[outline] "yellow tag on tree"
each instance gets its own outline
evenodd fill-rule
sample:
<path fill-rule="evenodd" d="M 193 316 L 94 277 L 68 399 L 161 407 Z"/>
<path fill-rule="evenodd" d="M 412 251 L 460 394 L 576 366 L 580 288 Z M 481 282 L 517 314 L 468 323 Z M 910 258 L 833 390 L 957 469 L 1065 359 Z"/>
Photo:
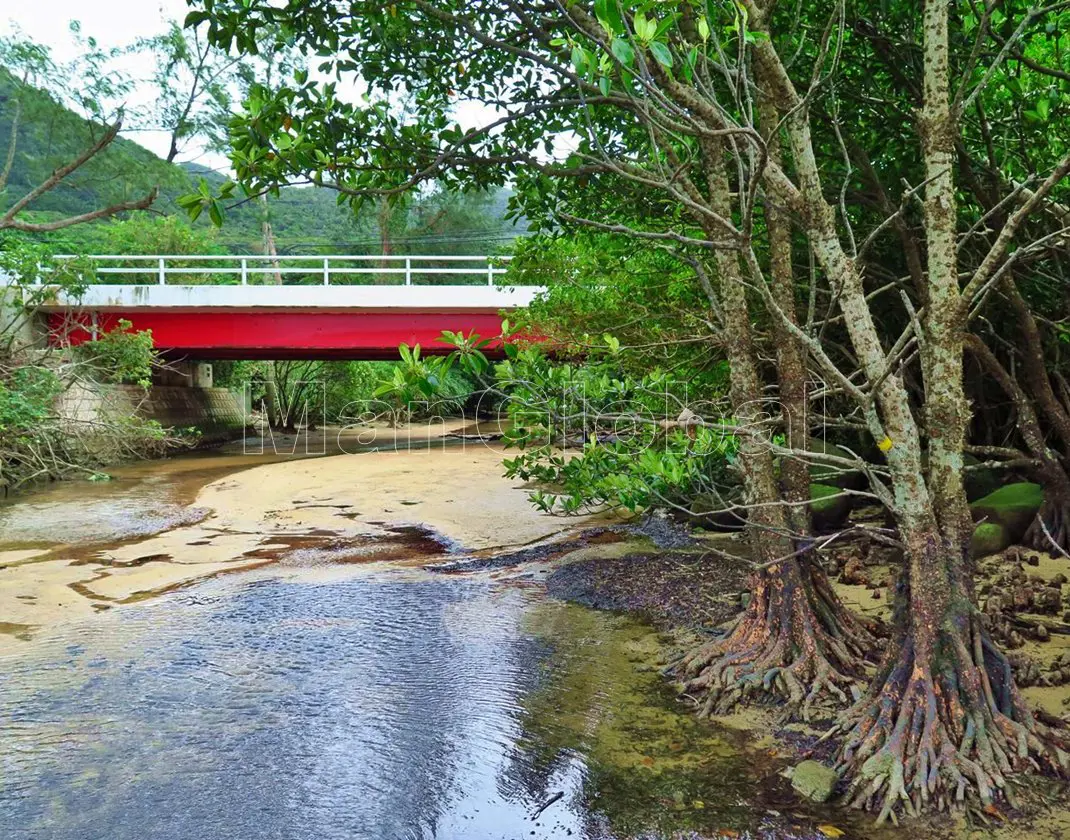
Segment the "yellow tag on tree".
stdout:
<path fill-rule="evenodd" d="M 893 441 L 887 436 L 877 444 L 880 451 L 885 453 L 889 451 L 893 446 Z"/>

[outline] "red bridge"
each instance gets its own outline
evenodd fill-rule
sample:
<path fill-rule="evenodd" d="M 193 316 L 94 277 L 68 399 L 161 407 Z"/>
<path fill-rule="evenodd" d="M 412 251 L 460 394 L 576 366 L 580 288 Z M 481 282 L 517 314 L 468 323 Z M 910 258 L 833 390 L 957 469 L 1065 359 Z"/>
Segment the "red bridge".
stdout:
<path fill-rule="evenodd" d="M 396 359 L 399 343 L 418 344 L 428 353 L 445 352 L 450 348 L 438 340 L 443 330 L 497 337 L 501 331 L 502 312 L 529 304 L 542 288 L 502 286 L 505 258 L 457 256 L 330 256 L 326 257 L 202 256 L 102 256 L 90 258 L 95 266 L 95 281 L 80 298 L 59 296 L 43 305 L 51 336 L 79 344 L 115 327 L 121 319 L 130 322 L 135 330 L 151 330 L 155 346 L 168 356 L 192 359 Z"/>

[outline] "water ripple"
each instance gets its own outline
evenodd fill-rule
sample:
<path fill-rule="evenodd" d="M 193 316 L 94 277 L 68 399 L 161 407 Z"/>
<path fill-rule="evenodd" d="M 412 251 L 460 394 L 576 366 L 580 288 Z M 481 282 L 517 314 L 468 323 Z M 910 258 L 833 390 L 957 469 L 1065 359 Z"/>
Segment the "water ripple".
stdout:
<path fill-rule="evenodd" d="M 0 821 L 6 837 L 117 840 L 260 837 L 290 840 L 531 837 L 530 813 L 544 790 L 526 790 L 515 770 L 522 698 L 536 680 L 543 651 L 520 632 L 519 624 L 534 595 L 468 580 L 415 580 L 381 574 L 317 585 L 302 580 L 268 580 L 244 585 L 212 580 L 193 590 L 98 617 L 76 639 L 40 637 L 30 653 L 7 655 L 2 662 L 6 680 L 0 703 Z M 557 819 L 541 821 L 538 836 L 584 836 L 582 807 L 558 807 Z M 576 792 L 582 781 L 582 766 L 576 765 L 547 783 Z"/>

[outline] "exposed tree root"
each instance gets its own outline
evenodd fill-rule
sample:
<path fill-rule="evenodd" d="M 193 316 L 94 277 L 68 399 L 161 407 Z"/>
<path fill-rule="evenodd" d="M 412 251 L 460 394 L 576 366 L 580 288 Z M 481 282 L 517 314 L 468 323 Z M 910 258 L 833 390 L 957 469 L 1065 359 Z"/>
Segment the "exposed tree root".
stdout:
<path fill-rule="evenodd" d="M 786 701 L 788 713 L 798 713 L 808 720 L 815 701 L 828 698 L 845 705 L 860 694 L 859 680 L 864 678 L 864 658 L 875 646 L 873 631 L 839 602 L 822 568 L 805 560 L 789 560 L 758 572 L 752 580 L 752 599 L 728 637 L 703 646 L 685 658 L 678 669 L 684 680 L 685 692 L 700 699 L 702 716 L 725 712 L 749 696 L 759 694 Z"/>
<path fill-rule="evenodd" d="M 1032 523 L 1026 533 L 1023 541 L 1028 547 L 1058 555 L 1070 556 L 1070 500 L 1055 498 L 1046 498 Z"/>
<path fill-rule="evenodd" d="M 1012 677 L 1009 662 L 989 638 L 976 613 L 964 626 L 915 627 L 913 634 L 900 633 L 900 642 L 883 664 L 867 695 L 845 714 L 841 723 L 825 737 L 846 732 L 836 767 L 849 782 L 846 801 L 854 807 L 878 811 L 877 824 L 890 818 L 895 822 L 897 809 L 913 815 L 933 806 L 943 810 L 973 806 L 983 809 L 1001 799 L 1015 805 L 1007 780 L 1015 771 L 1030 770 L 1066 775 L 1069 767 L 1065 734 L 1038 724 L 1027 710 Z"/>

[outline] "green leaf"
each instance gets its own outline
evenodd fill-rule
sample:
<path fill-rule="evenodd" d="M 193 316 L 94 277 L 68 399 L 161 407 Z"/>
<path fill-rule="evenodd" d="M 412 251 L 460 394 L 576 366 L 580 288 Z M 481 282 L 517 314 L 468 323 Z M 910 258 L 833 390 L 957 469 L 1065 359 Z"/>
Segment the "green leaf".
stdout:
<path fill-rule="evenodd" d="M 657 26 L 656 22 L 649 20 L 641 10 L 635 13 L 633 20 L 633 27 L 637 38 L 643 42 L 647 42 L 653 37 L 656 32 Z"/>
<path fill-rule="evenodd" d="M 635 58 L 634 50 L 630 42 L 621 38 L 615 38 L 611 44 L 611 50 L 616 58 L 624 65 L 628 67 L 633 66 Z"/>
<path fill-rule="evenodd" d="M 586 75 L 588 65 L 587 56 L 582 46 L 574 45 L 571 51 L 571 59 L 572 65 L 577 75 L 582 76 Z"/>
<path fill-rule="evenodd" d="M 1036 111 L 1041 121 L 1046 122 L 1048 119 L 1050 107 L 1050 101 L 1046 98 L 1040 98 L 1036 104 Z"/>
<path fill-rule="evenodd" d="M 618 5 L 618 0 L 595 0 L 594 6 L 595 16 L 599 22 L 610 35 L 616 35 L 624 32 L 624 26 Z"/>
<path fill-rule="evenodd" d="M 652 42 L 650 45 L 650 51 L 658 62 L 667 69 L 671 69 L 673 65 L 673 57 L 669 48 L 665 43 L 659 42 Z"/>
<path fill-rule="evenodd" d="M 217 227 L 221 227 L 223 224 L 224 218 L 221 206 L 216 200 L 209 203 L 208 210 L 209 216 L 213 224 Z"/>

